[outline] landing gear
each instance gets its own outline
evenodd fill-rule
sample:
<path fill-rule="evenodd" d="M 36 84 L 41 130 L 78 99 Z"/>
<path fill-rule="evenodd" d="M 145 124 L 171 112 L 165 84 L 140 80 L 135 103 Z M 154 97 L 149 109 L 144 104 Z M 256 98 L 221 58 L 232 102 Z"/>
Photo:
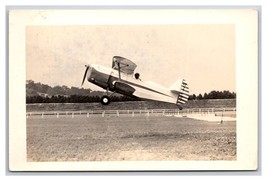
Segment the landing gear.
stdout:
<path fill-rule="evenodd" d="M 110 97 L 109 97 L 105 95 L 106 96 L 102 96 L 101 99 L 101 104 L 104 105 L 108 105 L 111 101 Z"/>
<path fill-rule="evenodd" d="M 179 105 L 177 105 L 179 109 L 179 110 L 183 110 L 183 107 Z"/>
<path fill-rule="evenodd" d="M 109 88 L 107 88 L 106 92 L 106 96 L 105 93 L 101 98 L 101 104 L 104 105 L 108 105 L 111 101 L 110 95 L 111 96 L 117 91 L 112 92 L 109 96 Z"/>

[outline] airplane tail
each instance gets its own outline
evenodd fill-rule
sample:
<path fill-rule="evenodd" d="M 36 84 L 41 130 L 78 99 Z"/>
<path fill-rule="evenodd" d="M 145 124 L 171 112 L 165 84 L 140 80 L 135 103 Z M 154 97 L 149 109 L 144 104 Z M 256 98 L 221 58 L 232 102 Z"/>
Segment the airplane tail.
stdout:
<path fill-rule="evenodd" d="M 179 80 L 174 83 L 174 84 L 169 87 L 170 91 L 178 95 L 177 97 L 177 101 L 176 104 L 179 105 L 185 104 L 188 100 L 189 96 L 189 88 L 187 82 L 183 79 L 179 79 Z"/>

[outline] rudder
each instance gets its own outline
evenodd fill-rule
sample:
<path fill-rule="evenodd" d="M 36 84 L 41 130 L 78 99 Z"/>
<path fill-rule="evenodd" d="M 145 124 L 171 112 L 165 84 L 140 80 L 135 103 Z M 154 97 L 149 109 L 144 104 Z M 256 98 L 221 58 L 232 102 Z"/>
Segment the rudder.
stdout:
<path fill-rule="evenodd" d="M 180 79 L 177 81 L 171 86 L 170 87 L 171 92 L 172 92 L 178 95 L 176 104 L 179 105 L 185 104 L 188 100 L 189 96 L 189 88 L 187 83 L 184 79 Z"/>

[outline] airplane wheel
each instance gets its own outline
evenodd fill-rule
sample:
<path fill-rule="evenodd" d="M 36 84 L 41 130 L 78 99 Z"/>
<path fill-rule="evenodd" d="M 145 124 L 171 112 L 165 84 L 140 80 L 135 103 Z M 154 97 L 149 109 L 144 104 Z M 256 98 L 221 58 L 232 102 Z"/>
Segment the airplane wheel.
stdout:
<path fill-rule="evenodd" d="M 110 97 L 106 96 L 102 96 L 104 97 L 101 97 L 101 104 L 104 105 L 108 105 L 111 101 Z"/>
<path fill-rule="evenodd" d="M 178 105 L 179 110 L 183 110 L 183 107 Z"/>

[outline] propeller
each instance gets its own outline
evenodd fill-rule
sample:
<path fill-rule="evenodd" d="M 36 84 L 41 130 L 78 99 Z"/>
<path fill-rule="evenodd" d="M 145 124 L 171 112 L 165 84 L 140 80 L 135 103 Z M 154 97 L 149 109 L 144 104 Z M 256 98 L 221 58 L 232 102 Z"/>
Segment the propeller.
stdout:
<path fill-rule="evenodd" d="M 85 65 L 86 68 L 83 79 L 81 86 L 83 86 L 86 76 L 90 66 L 89 65 Z"/>

